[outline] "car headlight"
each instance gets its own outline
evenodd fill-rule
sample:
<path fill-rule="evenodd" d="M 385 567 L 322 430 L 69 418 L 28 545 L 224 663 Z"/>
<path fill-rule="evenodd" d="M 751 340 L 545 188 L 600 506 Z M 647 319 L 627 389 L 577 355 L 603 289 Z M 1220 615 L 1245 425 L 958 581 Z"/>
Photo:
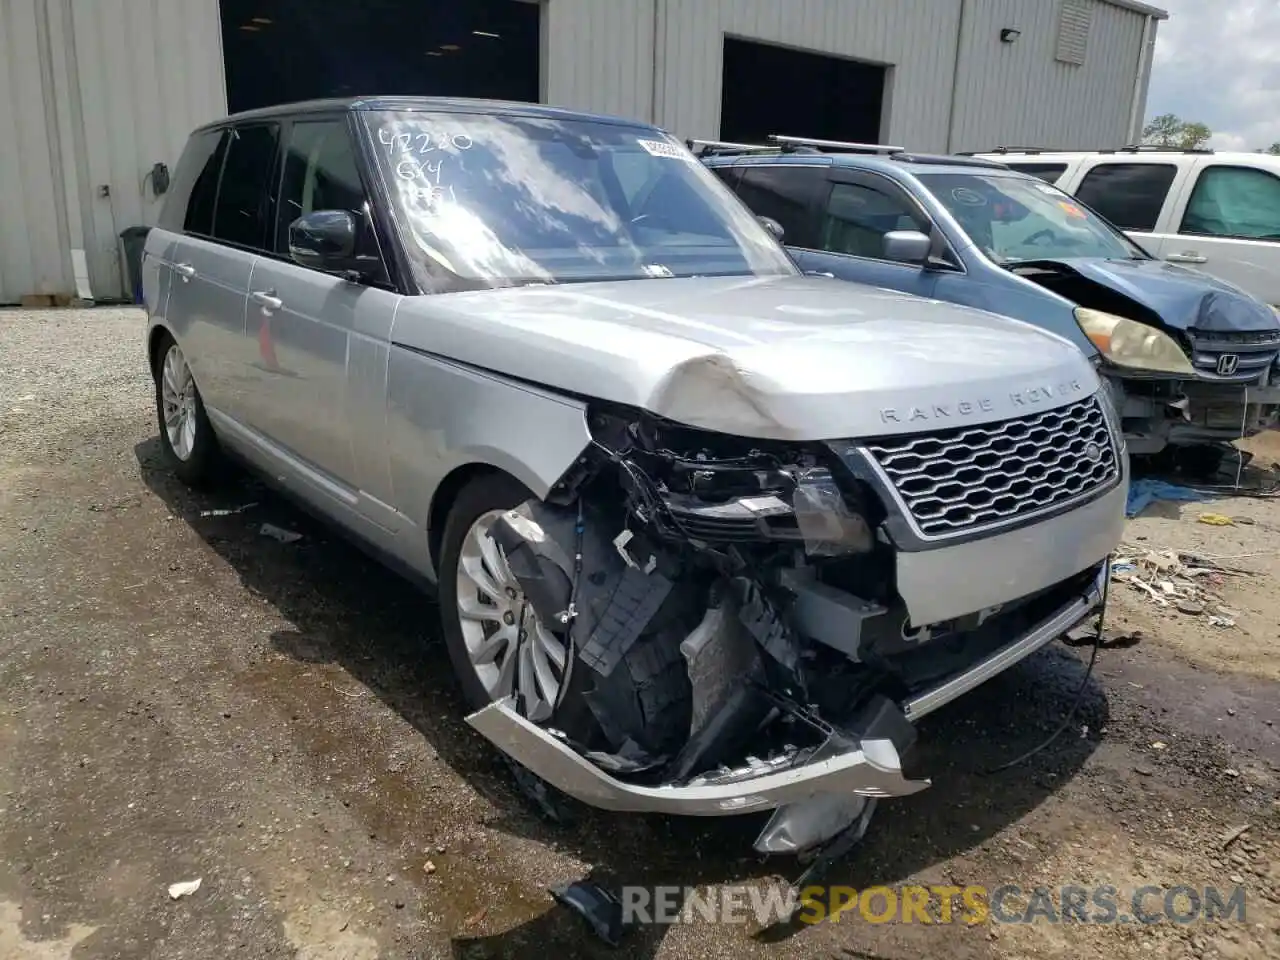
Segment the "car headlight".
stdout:
<path fill-rule="evenodd" d="M 1109 361 L 1120 366 L 1139 370 L 1195 376 L 1196 372 L 1179 345 L 1172 337 L 1146 324 L 1108 313 L 1086 308 L 1076 308 L 1074 312 L 1078 323 L 1089 339 Z"/>

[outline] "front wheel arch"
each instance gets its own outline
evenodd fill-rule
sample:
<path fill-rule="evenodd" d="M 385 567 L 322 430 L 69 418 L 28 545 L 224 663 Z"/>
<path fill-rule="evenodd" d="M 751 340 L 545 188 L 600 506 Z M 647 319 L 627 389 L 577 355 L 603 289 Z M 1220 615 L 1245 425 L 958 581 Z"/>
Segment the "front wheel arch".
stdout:
<path fill-rule="evenodd" d="M 457 467 L 447 474 L 437 487 L 430 504 L 427 525 L 428 545 L 432 567 L 438 580 L 441 573 L 440 567 L 445 527 L 449 514 L 462 491 L 473 482 L 484 476 L 493 475 L 503 476 L 519 484 L 518 479 L 506 471 L 487 463 L 471 462 Z"/>

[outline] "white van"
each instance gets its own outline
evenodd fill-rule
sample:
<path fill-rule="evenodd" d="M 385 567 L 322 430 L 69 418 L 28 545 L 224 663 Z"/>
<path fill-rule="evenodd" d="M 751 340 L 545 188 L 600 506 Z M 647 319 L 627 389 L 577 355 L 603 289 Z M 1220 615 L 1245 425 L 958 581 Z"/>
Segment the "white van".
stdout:
<path fill-rule="evenodd" d="M 1010 147 L 979 156 L 997 160 L 1019 171 L 1039 176 L 1078 198 L 1131 235 L 1154 256 L 1202 270 L 1235 284 L 1272 306 L 1280 306 L 1280 156 L 1130 146 L 1116 151 L 1052 152 Z"/>

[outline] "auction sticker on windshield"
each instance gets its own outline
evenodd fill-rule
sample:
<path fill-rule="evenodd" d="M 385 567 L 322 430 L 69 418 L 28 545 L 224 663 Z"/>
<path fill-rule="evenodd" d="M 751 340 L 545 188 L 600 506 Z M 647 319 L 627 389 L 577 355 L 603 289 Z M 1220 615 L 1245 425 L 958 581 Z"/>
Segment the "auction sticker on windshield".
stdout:
<path fill-rule="evenodd" d="M 654 156 L 697 163 L 693 156 L 674 144 L 668 142 L 645 139 L 637 139 L 638 143 L 645 151 Z"/>

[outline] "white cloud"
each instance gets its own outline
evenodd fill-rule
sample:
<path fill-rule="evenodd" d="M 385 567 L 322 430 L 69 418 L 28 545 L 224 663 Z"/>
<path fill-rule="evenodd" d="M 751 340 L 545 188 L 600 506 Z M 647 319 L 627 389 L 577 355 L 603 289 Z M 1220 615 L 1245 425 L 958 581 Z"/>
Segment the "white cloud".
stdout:
<path fill-rule="evenodd" d="M 1159 5 L 1170 11 L 1170 19 L 1159 26 L 1147 116 L 1174 113 L 1184 120 L 1205 122 L 1216 133 L 1210 145 L 1222 150 L 1250 150 L 1264 148 L 1280 140 L 1280 15 L 1280 4 L 1272 0 L 1164 0 Z"/>

